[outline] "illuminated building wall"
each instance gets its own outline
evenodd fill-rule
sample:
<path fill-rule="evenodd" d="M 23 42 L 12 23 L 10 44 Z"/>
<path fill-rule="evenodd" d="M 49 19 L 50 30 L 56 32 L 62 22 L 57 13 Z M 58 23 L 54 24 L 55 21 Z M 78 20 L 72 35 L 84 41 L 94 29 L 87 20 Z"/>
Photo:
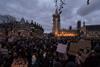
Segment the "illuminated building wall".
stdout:
<path fill-rule="evenodd" d="M 66 29 L 64 30 L 60 28 L 60 13 L 59 15 L 57 10 L 55 10 L 55 14 L 53 14 L 53 25 L 52 32 L 55 36 L 60 37 L 62 36 L 67 37 L 72 36 L 70 37 L 78 36 L 78 33 L 76 32 L 77 30 L 72 31 L 74 30 L 68 30 Z M 80 26 L 81 22 L 78 22 L 78 28 L 80 28 L 81 24 Z M 71 26 L 71 28 L 72 28 L 72 27 Z"/>
<path fill-rule="evenodd" d="M 56 10 L 54 15 L 53 13 L 53 26 L 52 30 L 53 34 L 58 34 L 59 31 L 60 33 L 60 13 L 59 15 L 57 10 Z"/>

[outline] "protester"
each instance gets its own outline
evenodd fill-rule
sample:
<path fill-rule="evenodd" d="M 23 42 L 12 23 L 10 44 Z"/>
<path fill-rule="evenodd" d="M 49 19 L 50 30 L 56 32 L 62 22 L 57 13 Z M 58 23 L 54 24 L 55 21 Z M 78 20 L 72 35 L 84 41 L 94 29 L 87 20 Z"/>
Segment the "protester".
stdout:
<path fill-rule="evenodd" d="M 97 47 L 93 50 L 95 51 L 91 51 L 93 52 L 89 55 L 84 64 L 84 67 L 100 67 L 100 45 L 99 47 Z"/>
<path fill-rule="evenodd" d="M 34 67 L 37 59 L 35 54 L 33 54 L 32 57 L 32 67 Z"/>
<path fill-rule="evenodd" d="M 100 57 L 99 48 L 95 48 L 94 52 L 91 53 L 91 51 L 86 49 L 81 49 L 76 53 L 78 54 L 73 55 L 69 53 L 68 54 L 70 47 L 70 42 L 65 41 L 66 38 L 63 38 L 58 40 L 55 38 L 50 37 L 45 38 L 33 37 L 35 38 L 19 37 L 17 38 L 16 39 L 16 40 L 9 42 L 4 42 L 1 44 L 0 51 L 0 67 L 14 67 L 16 65 L 21 65 L 28 67 L 97 67 L 97 66 L 99 67 L 100 59 L 99 61 Z M 8 52 L 8 54 L 6 55 L 3 54 L 1 50 L 2 49 L 6 49 Z M 58 49 L 59 43 L 60 42 L 61 44 L 60 45 L 62 49 L 60 50 Z M 3 44 L 5 45 L 1 45 Z"/>

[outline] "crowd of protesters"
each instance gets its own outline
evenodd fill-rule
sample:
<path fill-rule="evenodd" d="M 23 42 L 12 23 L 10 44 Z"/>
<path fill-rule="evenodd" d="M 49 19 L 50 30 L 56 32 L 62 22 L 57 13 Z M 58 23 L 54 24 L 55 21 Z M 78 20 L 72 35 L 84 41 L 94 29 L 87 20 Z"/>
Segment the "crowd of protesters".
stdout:
<path fill-rule="evenodd" d="M 22 37 L 16 40 L 17 41 L 9 42 L 1 42 L 0 45 L 0 67 L 19 67 L 14 65 L 26 65 L 21 67 L 100 67 L 100 47 L 95 47 L 95 49 L 94 50 L 86 49 L 81 49 L 76 53 L 78 54 L 73 55 L 68 52 L 68 51 L 70 48 L 69 42 L 68 44 L 69 46 L 67 48 L 67 52 L 68 53 L 64 54 L 59 53 L 56 51 L 59 40 L 58 40 L 54 38 L 46 38 L 48 39 L 44 38 L 24 38 Z M 6 51 L 6 52 L 8 52 L 3 54 L 3 53 L 1 49 L 6 49 Z"/>

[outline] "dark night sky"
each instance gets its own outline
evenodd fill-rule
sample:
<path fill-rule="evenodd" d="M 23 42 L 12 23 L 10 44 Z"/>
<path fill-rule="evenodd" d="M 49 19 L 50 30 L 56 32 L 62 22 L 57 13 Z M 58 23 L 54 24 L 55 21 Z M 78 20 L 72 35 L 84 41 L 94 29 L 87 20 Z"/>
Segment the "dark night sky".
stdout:
<path fill-rule="evenodd" d="M 52 15 L 54 12 L 54 0 L 0 0 L 0 13 L 1 15 L 5 15 L 5 14 L 14 16 L 18 18 L 24 17 L 25 19 L 37 21 L 39 23 L 44 27 L 45 31 L 46 32 L 50 32 L 52 29 Z M 76 25 L 77 20 L 81 19 L 83 22 L 83 20 L 86 21 L 86 24 L 100 24 L 100 10 L 99 12 L 100 6 L 100 0 L 90 0 L 90 3 L 87 7 L 86 0 L 65 0 L 65 3 L 67 4 L 64 5 L 63 12 L 61 16 L 62 17 L 61 22 L 61 24 L 63 28 L 68 28 L 71 24 L 74 28 Z"/>

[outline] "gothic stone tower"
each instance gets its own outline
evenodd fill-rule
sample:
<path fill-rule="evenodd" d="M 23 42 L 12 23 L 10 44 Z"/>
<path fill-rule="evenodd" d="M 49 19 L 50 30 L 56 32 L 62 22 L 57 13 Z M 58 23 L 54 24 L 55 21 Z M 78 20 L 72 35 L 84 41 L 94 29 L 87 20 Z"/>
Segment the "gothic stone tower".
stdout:
<path fill-rule="evenodd" d="M 60 14 L 59 14 L 57 9 L 56 9 L 54 14 L 53 15 L 53 24 L 52 33 L 55 34 L 59 33 L 60 31 Z"/>

